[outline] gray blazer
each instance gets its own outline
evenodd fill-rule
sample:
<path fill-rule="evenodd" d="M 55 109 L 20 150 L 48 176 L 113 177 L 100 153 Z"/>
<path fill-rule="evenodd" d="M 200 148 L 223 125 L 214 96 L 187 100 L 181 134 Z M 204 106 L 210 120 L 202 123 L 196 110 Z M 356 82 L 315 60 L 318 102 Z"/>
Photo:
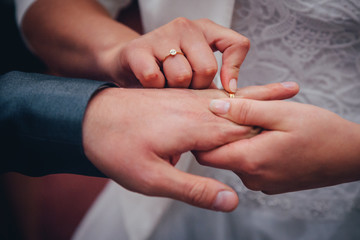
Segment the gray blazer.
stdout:
<path fill-rule="evenodd" d="M 103 176 L 84 155 L 82 147 L 82 120 L 88 102 L 94 92 L 101 87 L 114 85 L 108 83 L 90 80 L 64 78 L 33 73 L 11 72 L 0 77 L 0 173 L 13 171 L 32 176 L 39 176 L 54 173 L 71 173 L 95 176 Z"/>

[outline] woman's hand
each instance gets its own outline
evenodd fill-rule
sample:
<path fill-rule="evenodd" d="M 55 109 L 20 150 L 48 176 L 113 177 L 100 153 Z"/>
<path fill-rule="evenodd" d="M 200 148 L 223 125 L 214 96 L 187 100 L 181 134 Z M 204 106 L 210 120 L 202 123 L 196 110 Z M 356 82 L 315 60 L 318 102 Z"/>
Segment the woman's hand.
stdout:
<path fill-rule="evenodd" d="M 193 21 L 183 18 L 179 18 L 149 33 L 142 36 L 128 27 L 112 19 L 99 3 L 89 0 L 38 0 L 33 3 L 24 17 L 22 24 L 22 30 L 29 46 L 47 65 L 52 73 L 63 76 L 82 77 L 115 82 L 121 86 L 126 87 L 140 84 L 146 87 L 162 88 L 166 86 L 171 87 L 193 88 L 197 89 L 208 88 L 211 84 L 218 68 L 213 52 L 218 50 L 223 53 L 223 63 L 220 74 L 223 86 L 227 92 L 235 92 L 239 69 L 249 49 L 249 40 L 232 30 L 225 28 L 205 19 Z M 168 57 L 171 48 L 183 53 Z"/>
<path fill-rule="evenodd" d="M 211 84 L 218 68 L 216 60 L 213 52 L 218 50 L 223 53 L 223 63 L 220 74 L 223 86 L 229 92 L 236 92 L 236 83 L 240 67 L 249 49 L 250 44 L 248 39 L 232 30 L 216 24 L 210 20 L 204 19 L 193 21 L 183 18 L 178 18 L 167 24 L 126 44 L 113 58 L 119 58 L 117 69 L 121 72 L 125 71 L 134 74 L 144 87 L 152 87 L 161 88 L 165 86 L 170 87 L 175 87 L 199 89 L 208 88 Z M 172 55 L 168 53 L 172 49 L 181 54 Z"/>
<path fill-rule="evenodd" d="M 233 170 L 242 180 L 246 186 L 253 190 L 260 190 L 266 193 L 271 194 L 322 187 L 353 181 L 360 179 L 360 125 L 348 121 L 331 112 L 314 106 L 291 102 L 242 100 L 238 99 L 227 99 L 218 101 L 214 100 L 209 107 L 215 113 L 238 124 L 259 126 L 264 129 L 262 133 L 250 139 L 240 140 L 207 152 L 196 152 L 199 162 L 205 165 Z"/>
<path fill-rule="evenodd" d="M 122 89 L 113 88 L 100 91 L 90 102 L 87 108 L 83 124 L 83 143 L 85 154 L 99 170 L 127 189 L 149 195 L 164 196 L 180 200 L 200 207 L 222 211 L 231 211 L 237 206 L 238 198 L 233 189 L 228 186 L 213 179 L 196 176 L 180 171 L 173 167 L 179 159 L 180 154 L 190 150 L 197 150 L 206 151 L 240 139 L 248 138 L 254 135 L 253 127 L 241 126 L 211 113 L 207 108 L 212 98 L 226 98 L 226 92 L 219 90 L 156 89 Z M 273 84 L 265 86 L 243 88 L 237 92 L 237 96 L 250 97 L 256 97 L 260 99 L 269 99 L 290 97 L 298 93 L 298 87 L 295 83 L 292 88 L 287 88 L 280 84 Z"/>

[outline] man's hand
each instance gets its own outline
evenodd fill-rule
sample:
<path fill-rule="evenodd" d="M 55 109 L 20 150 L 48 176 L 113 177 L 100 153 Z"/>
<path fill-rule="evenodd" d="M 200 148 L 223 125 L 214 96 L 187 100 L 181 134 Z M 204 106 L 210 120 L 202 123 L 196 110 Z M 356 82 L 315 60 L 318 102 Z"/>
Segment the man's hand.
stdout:
<path fill-rule="evenodd" d="M 154 30 L 138 38 L 127 43 L 118 53 L 119 61 L 113 60 L 110 62 L 119 63 L 118 70 L 130 72 L 134 74 L 144 87 L 152 87 L 161 88 L 165 86 L 199 89 L 209 88 L 214 78 L 218 68 L 216 60 L 213 51 L 219 51 L 223 53 L 223 62 L 220 74 L 221 79 L 224 89 L 229 92 L 235 92 L 237 87 L 237 79 L 240 67 L 245 58 L 250 46 L 250 42 L 247 38 L 232 30 L 221 26 L 207 19 L 203 19 L 194 21 L 183 18 L 177 18 L 169 23 Z M 170 48 L 184 54 L 169 55 Z"/>
<path fill-rule="evenodd" d="M 225 91 L 217 90 L 155 89 L 126 89 L 110 88 L 101 91 L 90 101 L 83 123 L 83 144 L 86 155 L 98 169 L 124 187 L 130 190 L 148 195 L 170 197 L 201 207 L 221 211 L 231 211 L 237 206 L 238 198 L 234 190 L 228 186 L 213 179 L 196 176 L 183 172 L 173 167 L 182 153 L 192 150 L 207 151 L 239 139 L 249 138 L 254 135 L 252 127 L 242 126 L 215 115 L 208 108 L 211 99 L 227 97 Z M 299 87 L 295 84 L 292 88 L 286 88 L 280 84 L 273 84 L 262 87 L 250 87 L 239 90 L 237 94 L 244 97 L 257 97 L 258 99 L 291 97 L 297 93 Z"/>

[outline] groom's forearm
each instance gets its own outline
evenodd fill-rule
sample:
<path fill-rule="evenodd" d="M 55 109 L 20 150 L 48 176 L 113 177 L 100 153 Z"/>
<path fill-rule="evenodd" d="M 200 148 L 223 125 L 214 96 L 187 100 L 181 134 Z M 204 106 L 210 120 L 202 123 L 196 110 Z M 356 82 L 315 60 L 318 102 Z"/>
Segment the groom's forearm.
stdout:
<path fill-rule="evenodd" d="M 103 176 L 83 154 L 82 143 L 82 120 L 88 102 L 94 92 L 107 83 L 80 79 L 70 79 L 38 74 L 30 74 L 18 72 L 13 72 L 0 77 L 0 139 L 1 161 L 0 172 L 14 171 L 33 176 L 37 176 L 54 173 L 73 173 L 97 176 Z"/>

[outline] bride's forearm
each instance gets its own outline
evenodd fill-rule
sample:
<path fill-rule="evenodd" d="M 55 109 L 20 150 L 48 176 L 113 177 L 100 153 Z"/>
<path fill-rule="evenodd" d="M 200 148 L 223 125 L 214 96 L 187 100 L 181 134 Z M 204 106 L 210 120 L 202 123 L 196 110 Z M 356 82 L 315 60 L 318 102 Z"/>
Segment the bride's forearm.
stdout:
<path fill-rule="evenodd" d="M 113 20 L 108 14 L 105 9 L 95 1 L 89 0 L 78 0 L 74 1 L 70 0 L 37 0 L 29 9 L 24 17 L 22 24 L 22 30 L 32 51 L 42 59 L 47 64 L 51 71 L 61 75 L 87 77 L 104 80 L 111 80 L 114 69 L 114 59 L 118 50 L 127 42 L 139 36 L 139 34 L 126 26 Z"/>

